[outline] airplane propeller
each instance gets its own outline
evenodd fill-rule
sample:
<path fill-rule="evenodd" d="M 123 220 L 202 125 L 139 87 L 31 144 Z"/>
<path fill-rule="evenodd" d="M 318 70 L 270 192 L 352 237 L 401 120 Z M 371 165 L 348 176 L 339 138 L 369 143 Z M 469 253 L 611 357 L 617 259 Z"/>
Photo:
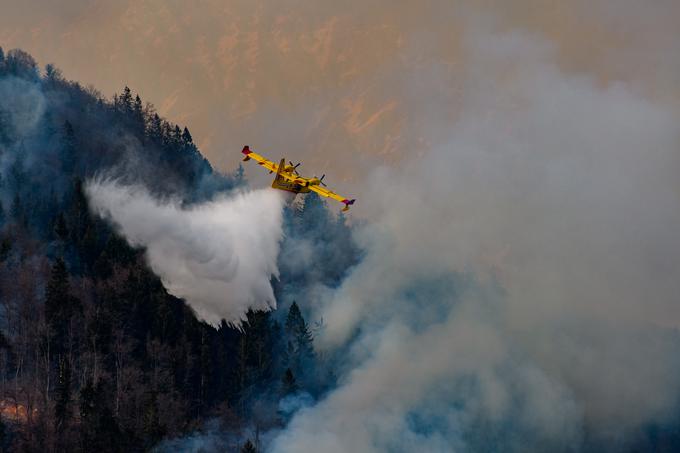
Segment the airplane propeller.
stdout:
<path fill-rule="evenodd" d="M 326 187 L 328 186 L 324 183 L 323 182 L 324 177 L 325 179 L 325 175 L 324 173 L 321 177 L 320 179 L 319 177 L 319 182 L 322 186 Z"/>
<path fill-rule="evenodd" d="M 299 176 L 299 174 L 296 169 L 301 165 L 301 162 L 297 163 L 298 164 L 293 164 L 292 160 L 291 162 L 290 160 L 289 163 L 293 168 L 293 172 L 297 175 Z"/>

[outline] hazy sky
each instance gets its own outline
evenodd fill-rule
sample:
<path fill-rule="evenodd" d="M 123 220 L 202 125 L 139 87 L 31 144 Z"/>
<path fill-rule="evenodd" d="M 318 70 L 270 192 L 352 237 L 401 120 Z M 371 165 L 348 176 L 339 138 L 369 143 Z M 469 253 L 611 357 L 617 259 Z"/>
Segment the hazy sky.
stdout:
<path fill-rule="evenodd" d="M 680 94 L 680 60 L 677 24 L 680 19 L 680 3 L 672 0 L 650 2 L 577 0 L 566 2 L 533 0 L 435 1 L 260 1 L 72 0 L 56 2 L 3 0 L 0 6 L 0 45 L 7 49 L 19 46 L 33 54 L 41 65 L 52 62 L 61 67 L 66 77 L 91 84 L 108 97 L 127 84 L 171 120 L 188 125 L 203 152 L 220 170 L 234 169 L 241 146 L 246 143 L 275 159 L 281 156 L 305 160 L 303 168 L 312 173 L 329 173 L 329 182 L 347 192 L 352 192 L 348 179 L 361 180 L 376 159 L 392 164 L 408 155 L 418 155 L 445 139 L 440 126 L 459 114 L 461 68 L 466 65 L 462 30 L 471 17 L 484 16 L 498 32 L 517 30 L 540 37 L 552 47 L 563 70 L 595 78 L 603 87 L 617 80 L 632 84 L 646 95 L 677 104 Z"/>

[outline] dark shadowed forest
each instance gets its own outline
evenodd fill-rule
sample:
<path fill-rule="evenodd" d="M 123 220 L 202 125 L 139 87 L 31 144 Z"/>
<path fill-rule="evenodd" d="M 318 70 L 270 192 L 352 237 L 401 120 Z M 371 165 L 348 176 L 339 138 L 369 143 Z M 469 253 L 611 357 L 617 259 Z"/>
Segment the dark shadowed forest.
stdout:
<path fill-rule="evenodd" d="M 273 282 L 280 308 L 269 312 L 248 312 L 246 322 L 236 327 L 223 321 L 217 328 L 199 320 L 185 302 L 169 294 L 145 262 L 144 249 L 133 248 L 106 222 L 90 212 L 83 184 L 101 174 L 124 182 L 143 185 L 159 197 L 176 197 L 188 205 L 246 186 L 241 167 L 229 175 L 217 173 L 199 152 L 188 129 L 167 122 L 127 86 L 110 100 L 91 88 L 64 79 L 56 66 L 39 69 L 32 57 L 22 50 L 0 51 L 0 412 L 0 441 L 3 451 L 145 451 L 159 447 L 182 449 L 170 442 L 204 430 L 222 433 L 222 446 L 228 451 L 259 451 L 261 433 L 283 426 L 298 400 L 315 400 L 334 385 L 335 374 L 329 358 L 314 354 L 314 332 L 323 322 L 305 318 L 305 289 L 317 282 L 333 288 L 361 256 L 343 216 L 332 214 L 318 197 L 307 197 L 304 204 L 286 207 L 282 256 L 303 235 L 312 245 L 319 262 L 310 273 L 280 263 L 280 280 Z"/>

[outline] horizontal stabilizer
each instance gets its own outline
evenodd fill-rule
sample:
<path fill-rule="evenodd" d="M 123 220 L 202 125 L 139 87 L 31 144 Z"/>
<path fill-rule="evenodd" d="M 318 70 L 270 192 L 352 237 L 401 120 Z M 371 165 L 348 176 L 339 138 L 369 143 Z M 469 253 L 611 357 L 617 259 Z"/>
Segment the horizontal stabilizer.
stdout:
<path fill-rule="evenodd" d="M 246 145 L 242 150 L 242 152 L 245 156 L 243 160 L 243 161 L 247 161 L 250 160 L 249 154 L 251 154 L 251 152 L 248 145 Z"/>
<path fill-rule="evenodd" d="M 357 199 L 350 199 L 352 200 L 345 199 L 341 202 L 345 204 L 345 207 L 343 209 L 343 211 L 347 211 L 349 210 L 349 206 L 354 204 L 356 200 Z"/>

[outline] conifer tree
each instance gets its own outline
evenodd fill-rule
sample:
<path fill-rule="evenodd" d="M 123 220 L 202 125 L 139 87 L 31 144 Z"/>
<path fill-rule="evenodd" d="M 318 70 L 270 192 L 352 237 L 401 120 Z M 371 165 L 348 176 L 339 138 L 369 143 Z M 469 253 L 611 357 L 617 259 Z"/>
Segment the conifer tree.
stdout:
<path fill-rule="evenodd" d="M 138 93 L 135 97 L 133 104 L 133 108 L 134 116 L 135 120 L 142 120 L 143 118 L 143 108 L 142 101 Z"/>
<path fill-rule="evenodd" d="M 145 132 L 144 107 L 143 106 L 142 101 L 139 95 L 136 95 L 132 104 L 131 116 L 132 120 L 132 128 L 135 133 L 140 140 L 140 141 L 144 142 Z"/>
<path fill-rule="evenodd" d="M 65 430 L 70 418 L 71 384 L 71 371 L 69 362 L 64 356 L 60 356 L 58 364 L 58 375 L 56 389 L 55 420 L 55 430 L 61 435 Z"/>
<path fill-rule="evenodd" d="M 45 76 L 48 80 L 53 81 L 62 79 L 62 72 L 54 65 L 50 63 L 45 66 Z"/>
<path fill-rule="evenodd" d="M 157 113 L 154 113 L 149 122 L 147 132 L 150 139 L 156 143 L 160 144 L 162 142 L 163 134 L 163 126 L 162 121 Z"/>
<path fill-rule="evenodd" d="M 12 247 L 12 243 L 8 237 L 4 237 L 0 242 L 0 262 L 1 262 L 5 261 L 8 257 Z"/>
<path fill-rule="evenodd" d="M 72 125 L 67 119 L 64 123 L 62 130 L 62 156 L 61 163 L 64 174 L 70 175 L 73 173 L 77 159 L 77 154 L 75 133 Z"/>
<path fill-rule="evenodd" d="M 69 322 L 76 310 L 77 302 L 70 293 L 69 275 L 65 263 L 62 258 L 57 258 L 51 270 L 45 293 L 45 306 L 44 304 L 45 315 L 54 343 L 54 350 L 58 353 L 63 350 L 64 344 Z"/>
<path fill-rule="evenodd" d="M 123 446 L 123 439 L 121 439 L 118 421 L 113 416 L 105 396 L 105 391 L 102 384 L 93 385 L 92 381 L 87 381 L 80 391 L 79 399 L 80 403 L 79 420 L 81 451 L 87 452 L 94 451 L 124 451 Z"/>
<path fill-rule="evenodd" d="M 243 165 L 240 162 L 238 167 L 235 171 L 233 176 L 235 180 L 236 185 L 239 186 L 244 185 L 246 181 L 245 178 L 245 173 Z"/>
<path fill-rule="evenodd" d="M 63 212 L 59 212 L 55 220 L 54 227 L 54 232 L 56 236 L 59 240 L 63 241 L 67 240 L 68 236 L 68 230 L 64 216 Z"/>
<path fill-rule="evenodd" d="M 174 145 L 180 145 L 182 142 L 182 132 L 178 125 L 175 125 L 175 127 L 172 133 L 172 141 Z"/>
<path fill-rule="evenodd" d="M 287 350 L 287 362 L 294 372 L 305 375 L 306 369 L 310 364 L 310 360 L 314 358 L 313 338 L 308 326 L 305 321 L 296 302 L 293 302 L 289 310 L 286 320 L 285 328 L 286 332 Z"/>
<path fill-rule="evenodd" d="M 4 451 L 3 446 L 4 446 L 6 437 L 6 426 L 2 419 L 0 417 L 0 449 L 3 449 L 2 451 Z M 2 49 L 0 47 L 0 53 Z"/>
<path fill-rule="evenodd" d="M 20 222 L 23 215 L 23 207 L 20 195 L 16 193 L 12 201 L 10 212 L 11 216 L 15 222 Z"/>
<path fill-rule="evenodd" d="M 88 230 L 91 226 L 92 222 L 87 199 L 84 189 L 82 180 L 76 177 L 74 184 L 74 188 L 68 212 L 68 219 L 67 224 L 73 243 L 80 248 Z"/>
<path fill-rule="evenodd" d="M 184 143 L 189 144 L 193 143 L 193 140 L 191 135 L 187 127 L 185 127 L 182 134 L 182 138 L 184 142 Z"/>
<path fill-rule="evenodd" d="M 309 356 L 313 356 L 313 338 L 308 326 L 306 323 L 296 302 L 294 301 L 289 310 L 286 320 L 286 332 L 289 337 L 289 340 L 293 341 L 295 348 L 302 355 Z"/>
<path fill-rule="evenodd" d="M 250 439 L 248 439 L 241 449 L 241 453 L 257 453 L 257 451 Z"/>
<path fill-rule="evenodd" d="M 127 114 L 132 111 L 132 97 L 130 88 L 127 86 L 125 86 L 122 94 L 118 98 L 119 108 L 121 112 Z"/>
<path fill-rule="evenodd" d="M 151 392 L 150 396 L 146 403 L 143 418 L 143 430 L 149 446 L 153 445 L 159 441 L 163 436 L 164 430 L 159 420 L 159 413 L 157 395 L 155 391 Z"/>
<path fill-rule="evenodd" d="M 298 389 L 297 383 L 291 368 L 287 368 L 281 381 L 282 385 L 281 391 L 282 397 L 296 392 Z"/>
<path fill-rule="evenodd" d="M 51 270 L 50 277 L 46 289 L 46 301 L 45 305 L 46 315 L 48 320 L 53 319 L 57 316 L 60 310 L 68 303 L 69 293 L 68 273 L 64 262 L 62 258 L 57 258 Z"/>

